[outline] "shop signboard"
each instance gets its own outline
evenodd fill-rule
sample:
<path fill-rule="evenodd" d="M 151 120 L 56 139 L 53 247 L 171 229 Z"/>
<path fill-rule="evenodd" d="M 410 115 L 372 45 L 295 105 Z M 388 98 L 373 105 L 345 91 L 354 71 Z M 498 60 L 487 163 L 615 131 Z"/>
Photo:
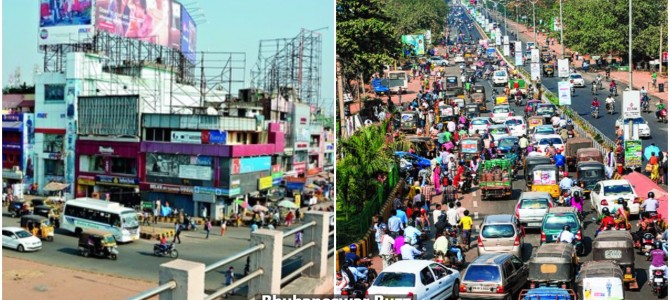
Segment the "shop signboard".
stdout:
<path fill-rule="evenodd" d="M 201 132 L 179 131 L 172 131 L 171 136 L 171 142 L 176 143 L 201 144 L 202 140 L 202 136 Z"/>
<path fill-rule="evenodd" d="M 258 179 L 258 190 L 264 190 L 269 188 L 273 186 L 273 177 L 271 176 L 265 176 L 267 177 L 262 177 Z"/>
<path fill-rule="evenodd" d="M 208 187 L 196 186 L 193 189 L 193 193 L 196 194 L 212 194 L 218 196 L 235 196 L 240 194 L 241 190 L 240 188 L 229 189 Z"/>
<path fill-rule="evenodd" d="M 133 185 L 131 186 L 139 185 L 139 181 L 138 178 L 124 177 L 117 176 L 101 175 L 96 175 L 95 178 L 96 184 L 114 185 L 119 186 L 128 186 Z"/>
<path fill-rule="evenodd" d="M 207 181 L 212 180 L 213 176 L 213 171 L 211 166 L 184 165 L 183 165 L 179 165 L 178 177 L 184 179 L 189 179 L 202 180 Z"/>
<path fill-rule="evenodd" d="M 235 158 L 232 160 L 231 173 L 234 174 L 241 174 L 255 172 L 270 170 L 272 169 L 271 161 L 271 157 L 267 156 L 260 156 L 262 157 L 242 158 Z"/>
<path fill-rule="evenodd" d="M 641 162 L 642 154 L 642 144 L 641 140 L 630 140 L 624 142 L 624 151 L 625 167 L 638 167 L 642 165 L 642 160 Z"/>

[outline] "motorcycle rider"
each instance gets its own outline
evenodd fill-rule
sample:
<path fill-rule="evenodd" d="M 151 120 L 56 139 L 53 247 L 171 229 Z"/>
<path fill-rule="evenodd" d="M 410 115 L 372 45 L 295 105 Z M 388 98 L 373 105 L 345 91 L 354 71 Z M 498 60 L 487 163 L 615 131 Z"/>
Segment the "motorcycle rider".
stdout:
<path fill-rule="evenodd" d="M 602 218 L 600 227 L 597 229 L 595 235 L 597 236 L 601 231 L 608 230 L 616 226 L 614 219 L 611 215 L 609 209 L 605 210 L 606 206 L 603 209 L 603 218 Z"/>
<path fill-rule="evenodd" d="M 610 83 L 609 87 L 610 91 L 610 94 L 617 94 L 616 91 L 616 84 L 614 80 L 613 79 Z"/>
<path fill-rule="evenodd" d="M 612 94 L 608 94 L 610 95 L 605 99 L 606 107 L 607 111 L 612 110 L 613 112 L 614 108 L 615 100 Z"/>
<path fill-rule="evenodd" d="M 167 251 L 168 248 L 166 236 L 165 234 L 161 234 L 159 246 L 161 251 L 163 252 Z"/>
<path fill-rule="evenodd" d="M 570 202 L 571 207 L 575 207 L 577 209 L 578 213 L 580 216 L 581 217 L 583 213 L 583 209 L 584 201 L 583 197 L 581 197 L 581 193 L 577 191 L 574 191 L 572 196 L 571 199 L 571 204 Z"/>
<path fill-rule="evenodd" d="M 565 157 L 560 149 L 557 149 L 556 151 L 556 155 L 554 155 L 554 158 L 555 164 L 558 169 L 558 170 L 562 172 L 564 170 L 565 162 L 566 158 Z"/>
<path fill-rule="evenodd" d="M 412 246 L 408 240 L 405 240 L 405 244 L 400 248 L 401 252 L 402 259 L 405 260 L 413 260 L 417 257 L 423 254 L 423 252 L 418 250 L 413 246 Z"/>
<path fill-rule="evenodd" d="M 665 106 L 662 100 L 658 100 L 660 101 L 656 104 L 656 108 L 657 110 L 655 114 L 656 114 L 656 117 L 658 120 L 661 116 L 661 110 L 662 112 L 665 108 Z"/>
<path fill-rule="evenodd" d="M 448 251 L 455 254 L 458 262 L 461 263 L 463 262 L 463 257 L 461 249 L 459 247 L 451 246 L 448 239 L 447 235 L 442 232 L 438 233 L 438 237 L 435 241 L 433 247 L 435 253 L 442 252 L 445 256 Z"/>
<path fill-rule="evenodd" d="M 656 270 L 662 270 L 664 274 L 664 277 L 667 281 L 667 271 L 668 269 L 666 265 L 666 255 L 662 248 L 662 242 L 657 240 L 654 244 L 654 249 L 650 253 L 651 260 L 651 264 L 649 268 L 649 274 L 650 284 L 653 279 L 653 272 Z"/>
<path fill-rule="evenodd" d="M 575 235 L 571 232 L 571 227 L 567 224 L 563 226 L 563 230 L 559 235 L 556 240 L 556 243 L 564 243 L 573 244 L 573 243 L 575 239 Z"/>
<path fill-rule="evenodd" d="M 522 154 L 524 157 L 527 152 L 527 148 L 529 144 L 529 141 L 526 135 L 527 134 L 523 134 L 521 138 L 519 138 L 518 144 Z"/>
<path fill-rule="evenodd" d="M 350 252 L 345 253 L 345 260 L 350 262 L 350 268 L 355 268 L 361 275 L 362 273 L 363 278 L 367 278 L 368 270 L 367 266 L 362 265 L 358 265 L 360 258 L 356 253 L 357 248 L 357 244 L 352 244 L 349 246 Z M 356 275 L 356 273 L 353 274 Z"/>
<path fill-rule="evenodd" d="M 600 104 L 597 98 L 598 97 L 594 97 L 592 101 L 591 106 L 592 112 L 596 110 L 597 107 L 599 110 Z"/>
<path fill-rule="evenodd" d="M 343 264 L 342 273 L 346 274 L 346 275 L 348 279 L 349 287 L 354 288 L 354 285 L 362 279 L 367 281 L 367 275 L 360 272 L 358 268 L 356 267 L 354 262 L 348 259 L 345 259 L 345 263 Z"/>
<path fill-rule="evenodd" d="M 561 194 L 563 194 L 567 191 L 571 190 L 573 186 L 573 181 L 568 175 L 570 174 L 567 172 L 565 172 L 565 175 L 563 179 L 559 182 L 559 186 L 561 191 Z"/>
<path fill-rule="evenodd" d="M 654 192 L 649 191 L 651 192 L 648 192 L 648 199 L 644 200 L 640 205 L 640 209 L 644 209 L 643 213 L 642 214 L 643 217 L 647 217 L 651 212 L 657 212 L 658 207 L 659 209 L 659 204 L 658 200 L 654 199 L 655 195 Z"/>

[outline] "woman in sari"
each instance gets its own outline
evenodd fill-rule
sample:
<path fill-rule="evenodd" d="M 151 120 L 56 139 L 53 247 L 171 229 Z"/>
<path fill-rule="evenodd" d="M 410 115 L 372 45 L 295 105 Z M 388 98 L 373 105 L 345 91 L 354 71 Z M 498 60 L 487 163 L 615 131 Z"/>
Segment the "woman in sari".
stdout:
<path fill-rule="evenodd" d="M 433 170 L 433 182 L 435 186 L 435 192 L 436 194 L 440 194 L 441 193 L 440 186 L 440 180 L 441 168 L 439 164 L 436 164 Z"/>

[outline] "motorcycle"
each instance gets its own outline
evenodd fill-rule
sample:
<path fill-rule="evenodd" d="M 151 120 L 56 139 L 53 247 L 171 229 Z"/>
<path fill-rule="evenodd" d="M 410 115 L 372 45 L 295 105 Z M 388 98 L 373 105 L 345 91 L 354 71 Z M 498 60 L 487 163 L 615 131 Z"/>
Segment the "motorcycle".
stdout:
<path fill-rule="evenodd" d="M 659 113 L 658 121 L 665 123 L 668 123 L 667 114 L 667 109 L 665 108 L 663 108 Z"/>
<path fill-rule="evenodd" d="M 592 117 L 597 119 L 599 114 L 599 107 L 594 107 L 592 110 L 592 114 L 591 112 Z"/>
<path fill-rule="evenodd" d="M 463 175 L 463 179 L 461 180 L 459 184 L 459 188 L 461 193 L 466 193 L 472 189 L 472 179 L 471 172 L 469 168 L 466 168 L 466 169 Z"/>
<path fill-rule="evenodd" d="M 607 103 L 606 104 L 606 108 L 607 112 L 611 115 L 613 115 L 615 109 L 615 105 L 612 103 L 613 104 Z"/>
<path fill-rule="evenodd" d="M 618 96 L 618 92 L 616 88 L 617 87 L 610 87 L 610 94 L 612 94 L 616 96 Z"/>
<path fill-rule="evenodd" d="M 667 280 L 664 276 L 664 272 L 661 270 L 654 270 L 653 273 L 653 277 L 651 280 L 652 290 L 653 294 L 657 296 L 660 300 L 663 296 L 663 292 L 667 290 Z"/>
<path fill-rule="evenodd" d="M 575 96 L 575 89 L 573 85 L 572 84 L 570 88 L 571 96 Z"/>
<path fill-rule="evenodd" d="M 649 104 L 649 101 L 642 101 L 642 111 L 646 113 L 650 113 L 651 112 Z"/>
<path fill-rule="evenodd" d="M 515 95 L 515 103 L 517 106 L 521 106 L 522 105 L 522 101 L 521 99 L 522 97 L 518 95 Z"/>
<path fill-rule="evenodd" d="M 595 82 L 593 82 L 592 85 L 592 90 L 591 88 L 592 94 L 592 95 L 596 95 L 597 93 L 597 87 Z"/>
<path fill-rule="evenodd" d="M 652 233 L 646 232 L 648 233 L 644 233 L 642 238 L 641 245 L 641 253 L 649 259 L 651 258 L 650 253 L 654 246 L 655 238 L 655 237 Z"/>
<path fill-rule="evenodd" d="M 154 255 L 157 256 L 168 256 L 172 258 L 177 258 L 178 256 L 178 252 L 174 247 L 174 243 L 171 243 L 164 246 L 162 246 L 159 244 L 154 244 L 153 251 Z"/>
<path fill-rule="evenodd" d="M 366 283 L 369 285 L 370 284 L 375 280 L 378 275 L 376 270 L 372 267 L 372 260 L 371 256 L 366 258 L 362 258 L 359 262 L 359 266 L 364 266 L 368 268 L 367 277 Z"/>

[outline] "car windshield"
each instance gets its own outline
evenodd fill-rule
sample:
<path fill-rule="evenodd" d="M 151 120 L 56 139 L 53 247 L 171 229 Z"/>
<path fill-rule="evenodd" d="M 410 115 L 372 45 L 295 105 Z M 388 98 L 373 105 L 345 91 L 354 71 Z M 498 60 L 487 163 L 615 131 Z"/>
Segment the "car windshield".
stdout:
<path fill-rule="evenodd" d="M 499 270 L 497 266 L 483 265 L 471 265 L 468 269 L 463 279 L 464 281 L 479 282 L 500 282 L 500 274 Z"/>
<path fill-rule="evenodd" d="M 602 169 L 590 169 L 586 170 L 580 170 L 578 173 L 578 177 L 581 178 L 602 178 L 604 173 Z"/>
<path fill-rule="evenodd" d="M 644 119 L 640 117 L 641 118 L 632 118 L 626 119 L 622 122 L 625 124 L 627 124 L 631 121 L 633 121 L 633 124 L 647 124 L 647 123 Z"/>
<path fill-rule="evenodd" d="M 26 238 L 32 236 L 30 233 L 24 230 L 19 230 L 21 231 L 16 231 L 15 233 L 18 237 L 19 238 Z"/>
<path fill-rule="evenodd" d="M 508 133 L 508 129 L 505 127 L 499 127 L 495 128 L 491 128 L 490 131 L 491 134 L 506 134 Z"/>
<path fill-rule="evenodd" d="M 577 228 L 577 223 L 575 214 L 570 213 L 566 213 L 562 214 L 556 214 L 548 215 L 545 220 L 544 224 L 543 229 L 548 230 L 558 230 L 562 229 L 564 225 L 568 225 L 572 228 Z"/>
<path fill-rule="evenodd" d="M 504 139 L 499 140 L 498 148 L 499 147 L 509 147 L 513 146 L 516 139 L 508 138 Z"/>
<path fill-rule="evenodd" d="M 581 75 L 577 74 L 574 74 L 570 75 L 570 78 L 573 79 L 581 79 L 582 77 Z"/>
<path fill-rule="evenodd" d="M 537 127 L 536 130 L 536 134 L 552 134 L 554 133 L 554 129 L 550 127 Z"/>
<path fill-rule="evenodd" d="M 487 120 L 483 119 L 475 119 L 470 123 L 473 125 L 486 125 L 490 123 Z"/>
<path fill-rule="evenodd" d="M 139 224 L 138 217 L 136 212 L 126 212 L 121 214 L 121 216 L 124 227 L 135 227 L 139 226 Z"/>
<path fill-rule="evenodd" d="M 520 209 L 545 209 L 549 207 L 549 199 L 545 198 L 535 198 L 531 199 L 522 199 L 521 202 Z"/>
<path fill-rule="evenodd" d="M 497 224 L 493 225 L 487 225 L 483 227 L 482 232 L 482 236 L 485 238 L 509 238 L 514 236 L 514 227 L 510 224 Z"/>
<path fill-rule="evenodd" d="M 554 108 L 552 107 L 545 106 L 543 107 L 538 107 L 537 109 L 537 113 L 540 114 L 554 114 Z"/>
<path fill-rule="evenodd" d="M 505 107 L 496 107 L 493 109 L 493 113 L 509 113 L 509 108 Z"/>
<path fill-rule="evenodd" d="M 604 189 L 604 196 L 625 195 L 634 193 L 633 192 L 629 184 L 623 184 L 621 185 L 617 185 L 605 186 Z"/>
<path fill-rule="evenodd" d="M 550 142 L 554 144 L 555 145 L 559 144 L 563 144 L 561 138 L 555 137 L 553 138 L 544 138 L 540 139 L 539 144 L 542 145 L 548 145 Z"/>
<path fill-rule="evenodd" d="M 522 125 L 523 123 L 523 121 L 519 119 L 510 119 L 506 120 L 505 124 L 508 126 Z"/>
<path fill-rule="evenodd" d="M 504 71 L 498 71 L 493 75 L 498 76 L 506 76 L 506 72 Z"/>
<path fill-rule="evenodd" d="M 387 287 L 415 287 L 415 275 L 410 273 L 402 273 L 382 272 L 377 278 L 373 284 L 374 286 Z"/>

